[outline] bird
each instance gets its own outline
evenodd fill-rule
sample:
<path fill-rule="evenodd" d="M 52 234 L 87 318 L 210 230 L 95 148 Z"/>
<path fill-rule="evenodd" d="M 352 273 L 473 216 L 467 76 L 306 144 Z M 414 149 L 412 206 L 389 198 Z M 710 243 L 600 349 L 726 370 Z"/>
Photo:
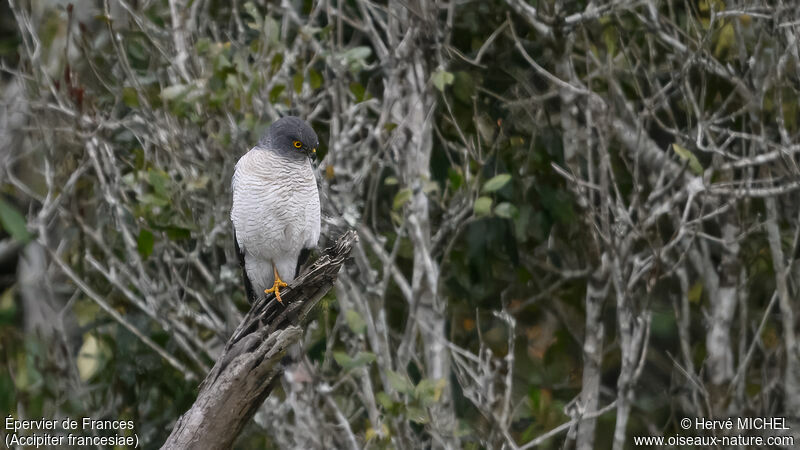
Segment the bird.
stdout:
<path fill-rule="evenodd" d="M 278 302 L 282 303 L 280 289 L 296 278 L 301 267 L 319 241 L 321 227 L 319 191 L 312 164 L 316 157 L 319 139 L 312 127 L 303 119 L 293 116 L 285 116 L 273 122 L 254 147 L 237 161 L 232 179 L 232 200 L 231 217 L 236 252 L 242 269 L 244 285 L 249 303 L 255 302 L 258 292 L 273 293 Z"/>

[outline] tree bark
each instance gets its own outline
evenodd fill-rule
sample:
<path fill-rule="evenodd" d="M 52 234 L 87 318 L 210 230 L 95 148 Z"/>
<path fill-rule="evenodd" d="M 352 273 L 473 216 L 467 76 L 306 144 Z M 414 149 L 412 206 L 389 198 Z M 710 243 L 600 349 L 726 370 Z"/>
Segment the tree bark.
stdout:
<path fill-rule="evenodd" d="M 340 269 L 357 239 L 355 231 L 348 231 L 313 264 L 308 271 L 293 282 L 282 294 L 283 304 L 279 304 L 272 296 L 258 298 L 228 341 L 222 354 L 201 385 L 197 399 L 190 409 L 178 419 L 162 449 L 227 449 L 232 447 L 238 435 L 271 391 L 283 369 L 280 362 L 288 347 L 299 340 L 302 334 L 301 325 L 311 310 L 333 285 Z"/>
<path fill-rule="evenodd" d="M 603 343 L 605 332 L 602 316 L 603 305 L 608 294 L 609 286 L 607 260 L 604 258 L 600 268 L 597 268 L 587 282 L 585 301 L 586 312 L 585 323 L 585 334 L 583 346 L 583 360 L 584 364 L 580 400 L 583 414 L 591 414 L 598 409 L 602 373 Z M 586 419 L 582 418 L 578 425 L 576 449 L 581 450 L 589 450 L 595 447 L 595 431 L 597 420 L 596 416 Z"/>
<path fill-rule="evenodd" d="M 407 222 L 408 237 L 413 247 L 413 267 L 411 277 L 412 300 L 410 317 L 418 327 L 422 343 L 424 366 L 424 377 L 434 380 L 445 380 L 446 384 L 438 402 L 431 407 L 432 427 L 436 432 L 434 448 L 456 448 L 454 437 L 456 423 L 450 383 L 451 364 L 445 329 L 445 305 L 438 291 L 439 267 L 432 250 L 429 200 L 423 184 L 430 179 L 430 164 L 433 147 L 433 122 L 431 118 L 436 105 L 436 99 L 431 82 L 433 58 L 427 48 L 438 49 L 441 44 L 433 30 L 439 27 L 436 17 L 437 9 L 436 3 L 422 0 L 413 3 L 415 11 L 399 3 L 392 4 L 392 14 L 388 22 L 391 35 L 389 43 L 397 46 L 386 81 L 385 100 L 391 107 L 389 115 L 399 128 L 390 144 L 402 183 L 413 192 L 405 210 Z M 405 371 L 404 358 L 409 354 L 404 352 L 399 364 Z"/>

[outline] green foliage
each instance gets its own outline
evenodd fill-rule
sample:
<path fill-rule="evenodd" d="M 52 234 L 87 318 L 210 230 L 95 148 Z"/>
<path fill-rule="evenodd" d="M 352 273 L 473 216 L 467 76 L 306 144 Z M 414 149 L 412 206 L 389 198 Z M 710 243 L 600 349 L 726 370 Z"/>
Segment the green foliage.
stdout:
<path fill-rule="evenodd" d="M 425 424 L 431 421 L 430 408 L 439 402 L 446 387 L 445 379 L 434 380 L 425 378 L 420 380 L 416 385 L 404 375 L 394 371 L 389 371 L 386 375 L 393 390 L 402 397 L 402 401 L 385 392 L 378 392 L 375 397 L 381 406 L 389 415 L 403 418 L 417 424 Z"/>
<path fill-rule="evenodd" d="M 444 91 L 445 87 L 453 84 L 455 78 L 453 74 L 443 70 L 435 72 L 432 76 L 432 81 L 435 87 L 440 91 Z"/>
<path fill-rule="evenodd" d="M 354 310 L 347 310 L 345 313 L 346 320 L 349 327 L 354 333 L 359 334 L 364 334 L 366 327 L 366 323 L 362 316 L 358 312 Z"/>
<path fill-rule="evenodd" d="M 322 87 L 324 81 L 322 75 L 317 71 L 312 68 L 310 68 L 308 72 L 308 76 L 310 87 L 315 90 Z"/>
<path fill-rule="evenodd" d="M 489 214 L 491 210 L 492 202 L 493 202 L 491 198 L 486 196 L 482 196 L 475 200 L 473 209 L 476 216 L 485 216 Z"/>
<path fill-rule="evenodd" d="M 345 370 L 350 370 L 370 364 L 376 360 L 375 354 L 370 352 L 360 352 L 353 357 L 350 357 L 346 352 L 334 352 L 333 356 L 336 362 Z"/>
<path fill-rule="evenodd" d="M 411 395 L 414 391 L 414 386 L 411 382 L 406 376 L 399 373 L 395 371 L 388 371 L 386 375 L 389 381 L 389 385 L 396 391 L 402 394 Z"/>
<path fill-rule="evenodd" d="M 24 217 L 14 205 L 0 198 L 0 224 L 4 230 L 16 240 L 22 242 L 28 242 L 32 237 L 27 228 L 27 223 Z"/>
<path fill-rule="evenodd" d="M 470 104 L 473 96 L 475 93 L 476 84 L 474 78 L 467 72 L 463 71 L 459 71 L 454 73 L 453 82 L 453 93 L 456 99 L 465 104 Z"/>
<path fill-rule="evenodd" d="M 350 91 L 355 97 L 357 103 L 363 102 L 364 100 L 368 98 L 364 86 L 357 82 L 352 82 L 349 86 Z"/>
<path fill-rule="evenodd" d="M 507 174 L 501 174 L 492 178 L 483 185 L 482 192 L 494 192 L 499 190 L 511 181 L 511 175 Z"/>
<path fill-rule="evenodd" d="M 513 204 L 506 202 L 502 202 L 495 207 L 494 212 L 497 216 L 508 219 L 512 219 L 518 217 L 519 213 L 517 209 Z"/>
<path fill-rule="evenodd" d="M 142 257 L 146 259 L 152 254 L 154 247 L 155 240 L 153 234 L 148 230 L 142 229 L 139 234 L 137 241 L 137 247 L 139 252 Z"/>
<path fill-rule="evenodd" d="M 673 143 L 672 146 L 673 151 L 683 160 L 688 161 L 689 167 L 695 174 L 700 175 L 703 173 L 703 168 L 698 159 L 693 153 L 684 147 L 676 143 Z"/>
<path fill-rule="evenodd" d="M 411 198 L 412 192 L 410 188 L 402 188 L 395 196 L 392 205 L 392 210 L 398 210 L 404 206 Z"/>
<path fill-rule="evenodd" d="M 339 59 L 348 67 L 351 73 L 358 73 L 365 69 L 368 64 L 368 59 L 372 53 L 372 48 L 365 46 L 356 46 L 347 49 L 335 56 Z"/>

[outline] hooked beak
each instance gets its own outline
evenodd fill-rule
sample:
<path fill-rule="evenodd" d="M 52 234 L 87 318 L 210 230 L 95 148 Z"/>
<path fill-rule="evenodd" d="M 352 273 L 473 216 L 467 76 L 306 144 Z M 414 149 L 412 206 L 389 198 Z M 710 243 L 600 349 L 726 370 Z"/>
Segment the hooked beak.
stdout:
<path fill-rule="evenodd" d="M 308 154 L 308 155 L 312 162 L 313 162 L 316 160 L 317 156 L 316 151 L 318 149 L 314 148 L 309 151 Z"/>

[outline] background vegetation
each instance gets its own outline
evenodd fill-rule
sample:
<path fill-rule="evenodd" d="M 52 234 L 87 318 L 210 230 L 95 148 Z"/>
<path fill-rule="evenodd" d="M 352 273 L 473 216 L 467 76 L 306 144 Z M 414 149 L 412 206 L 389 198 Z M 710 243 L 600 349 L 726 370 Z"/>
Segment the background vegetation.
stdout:
<path fill-rule="evenodd" d="M 800 389 L 797 319 L 800 231 L 798 113 L 800 16 L 794 2 L 486 0 L 476 1 L 313 1 L 113 0 L 77 2 L 9 0 L 0 7 L 1 108 L 0 113 L 0 288 L 0 408 L 18 418 L 90 417 L 133 421 L 144 448 L 160 447 L 247 307 L 232 244 L 229 183 L 234 164 L 275 118 L 290 113 L 309 119 L 321 137 L 318 173 L 324 213 L 322 247 L 351 227 L 360 233 L 353 259 L 305 332 L 303 348 L 237 445 L 242 448 L 627 448 L 635 436 L 689 434 L 678 425 L 681 418 L 787 417 L 791 435 L 799 433 Z"/>

